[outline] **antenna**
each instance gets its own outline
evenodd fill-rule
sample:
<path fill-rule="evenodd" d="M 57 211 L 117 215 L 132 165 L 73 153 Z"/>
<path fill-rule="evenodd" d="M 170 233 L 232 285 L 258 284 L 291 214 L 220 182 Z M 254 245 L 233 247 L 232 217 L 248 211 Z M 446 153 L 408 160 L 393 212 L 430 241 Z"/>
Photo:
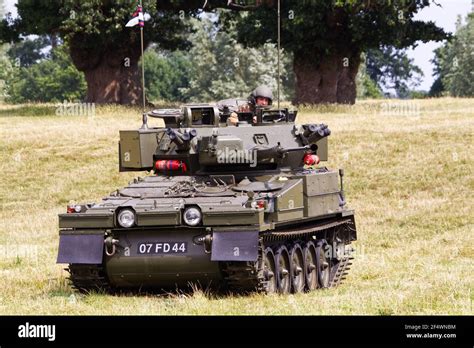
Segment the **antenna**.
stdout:
<path fill-rule="evenodd" d="M 142 129 L 147 129 L 148 127 L 147 123 L 146 104 L 146 97 L 145 76 L 145 67 L 144 46 L 144 23 L 140 26 L 141 48 L 142 70 L 142 90 L 143 96 L 142 94 L 143 104 L 143 111 L 142 118 L 143 122 Z M 140 6 L 142 10 L 144 15 L 143 3 L 142 0 L 140 0 Z"/>
<path fill-rule="evenodd" d="M 277 72 L 278 76 L 277 77 L 277 101 L 278 109 L 280 109 L 280 82 L 281 74 L 280 65 L 281 57 L 280 59 L 281 51 L 281 21 L 280 0 L 278 0 L 278 42 L 277 46 L 278 48 L 278 52 L 277 57 L 278 55 Z"/>

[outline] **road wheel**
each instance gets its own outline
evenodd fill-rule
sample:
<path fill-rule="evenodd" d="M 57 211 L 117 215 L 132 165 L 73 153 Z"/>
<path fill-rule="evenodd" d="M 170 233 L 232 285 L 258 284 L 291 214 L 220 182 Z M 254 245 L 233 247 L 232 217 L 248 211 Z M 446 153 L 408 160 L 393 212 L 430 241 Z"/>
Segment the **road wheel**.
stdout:
<path fill-rule="evenodd" d="M 304 262 L 303 253 L 300 244 L 294 244 L 292 248 L 290 253 L 291 267 L 290 272 L 291 270 L 292 289 L 293 293 L 303 292 L 305 288 L 305 281 Z"/>
<path fill-rule="evenodd" d="M 288 249 L 284 246 L 280 246 L 277 250 L 275 254 L 276 266 L 276 271 L 275 273 L 277 276 L 278 291 L 283 294 L 290 293 L 291 289 L 290 261 L 289 256 Z"/>
<path fill-rule="evenodd" d="M 318 272 L 318 283 L 320 288 L 325 288 L 329 287 L 330 279 L 330 260 L 327 255 L 328 247 L 326 240 L 322 240 L 318 242 L 316 248 L 316 256 L 317 264 L 316 264 Z"/>
<path fill-rule="evenodd" d="M 313 242 L 308 242 L 303 249 L 304 261 L 305 281 L 307 290 L 310 291 L 316 290 L 318 287 L 318 275 L 317 266 L 316 248 Z"/>
<path fill-rule="evenodd" d="M 276 293 L 278 289 L 276 273 L 276 269 L 275 258 L 272 248 L 267 247 L 264 251 L 263 264 L 263 273 L 265 285 L 265 293 Z"/>

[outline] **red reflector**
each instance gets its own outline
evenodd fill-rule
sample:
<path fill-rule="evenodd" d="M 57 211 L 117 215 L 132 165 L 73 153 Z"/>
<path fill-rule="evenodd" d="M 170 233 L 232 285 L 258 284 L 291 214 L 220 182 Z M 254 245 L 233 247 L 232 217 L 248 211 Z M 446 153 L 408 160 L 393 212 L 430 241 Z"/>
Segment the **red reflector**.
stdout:
<path fill-rule="evenodd" d="M 257 201 L 257 204 L 258 208 L 265 208 L 265 201 L 263 200 L 259 200 L 261 201 Z"/>
<path fill-rule="evenodd" d="M 74 206 L 67 206 L 67 212 L 68 214 L 73 213 L 75 213 L 75 209 Z"/>

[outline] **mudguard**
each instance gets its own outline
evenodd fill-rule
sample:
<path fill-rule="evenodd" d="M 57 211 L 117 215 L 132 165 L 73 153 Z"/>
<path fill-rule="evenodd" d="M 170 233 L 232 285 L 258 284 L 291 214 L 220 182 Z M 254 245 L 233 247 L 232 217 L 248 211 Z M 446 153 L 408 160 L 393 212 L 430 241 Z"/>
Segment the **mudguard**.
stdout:
<path fill-rule="evenodd" d="M 60 238 L 57 263 L 82 264 L 101 264 L 103 259 L 104 242 L 104 238 L 103 234 L 82 234 L 78 235 L 60 235 Z"/>
<path fill-rule="evenodd" d="M 213 233 L 211 261 L 257 261 L 258 253 L 258 231 L 231 231 L 227 232 L 223 231 Z"/>

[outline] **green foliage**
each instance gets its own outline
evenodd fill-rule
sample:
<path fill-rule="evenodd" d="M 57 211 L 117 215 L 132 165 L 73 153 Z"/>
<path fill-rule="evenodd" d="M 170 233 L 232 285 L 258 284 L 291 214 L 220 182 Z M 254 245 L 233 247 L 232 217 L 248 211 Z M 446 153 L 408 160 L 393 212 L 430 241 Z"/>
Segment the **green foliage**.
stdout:
<path fill-rule="evenodd" d="M 145 53 L 145 68 L 147 96 L 149 100 L 154 101 L 162 100 L 167 101 L 187 101 L 181 90 L 188 87 L 191 75 L 192 65 L 185 53 L 181 51 L 169 52 L 165 54 L 160 54 L 154 46 Z"/>
<path fill-rule="evenodd" d="M 0 45 L 0 100 L 3 101 L 7 96 L 7 80 L 12 74 L 14 69 L 12 63 L 7 54 L 8 48 L 9 50 L 9 45 Z"/>
<path fill-rule="evenodd" d="M 413 59 L 408 58 L 405 50 L 398 49 L 388 46 L 375 49 L 369 49 L 363 56 L 357 79 L 357 98 L 380 98 L 384 96 L 384 91 L 388 93 L 394 90 L 398 98 L 420 98 L 425 97 L 425 92 L 412 91 L 412 87 L 419 85 L 421 76 L 423 76 L 422 70 L 414 64 Z"/>
<path fill-rule="evenodd" d="M 211 32 L 204 34 L 191 34 L 197 26 L 184 18 L 196 17 L 202 6 L 202 1 L 144 0 L 144 7 L 150 15 L 145 32 L 145 44 L 156 43 L 158 48 L 172 50 L 188 48 L 191 40 L 198 43 L 188 57 L 192 63 L 192 73 L 188 84 L 184 74 L 180 74 L 178 70 L 188 71 L 179 60 L 176 64 L 172 63 L 176 57 L 152 57 L 148 73 L 157 75 L 160 79 L 152 78 L 147 82 L 151 97 L 169 99 L 180 97 L 191 99 L 214 99 L 231 95 L 246 95 L 256 84 L 265 83 L 275 87 L 276 65 L 275 49 L 270 42 L 276 42 L 276 8 L 263 7 L 247 12 L 233 11 L 226 14 L 222 22 L 228 33 L 217 33 L 212 24 L 204 24 Z M 309 1 L 290 0 L 282 2 L 282 45 L 287 53 L 282 70 L 291 70 L 290 56 L 297 53 L 312 57 L 312 64 L 316 65 L 331 52 L 342 52 L 350 57 L 359 56 L 360 52 L 383 44 L 404 47 L 414 44 L 417 40 L 426 41 L 443 39 L 447 34 L 431 22 L 426 23 L 414 20 L 414 14 L 430 4 L 427 0 L 359 1 L 335 1 L 317 0 Z M 19 15 L 17 19 L 7 18 L 0 26 L 0 40 L 7 41 L 31 34 L 59 36 L 70 45 L 74 65 L 81 71 L 93 70 L 106 57 L 112 65 L 118 66 L 124 57 L 130 57 L 134 63 L 138 61 L 140 41 L 138 30 L 123 27 L 137 4 L 128 0 L 107 1 L 95 0 L 57 0 L 43 1 L 19 0 L 17 6 Z M 292 98 L 293 76 L 283 71 L 284 97 Z M 220 7 L 234 7 L 223 0 L 209 0 L 207 9 L 211 10 Z M 243 45 L 258 47 L 257 51 L 246 51 Z M 376 92 L 366 79 L 366 89 Z M 38 60 L 33 56 L 28 60 L 28 64 Z M 202 40 L 211 38 L 211 43 L 205 44 Z M 237 35 L 229 34 L 237 30 Z"/>
<path fill-rule="evenodd" d="M 269 43 L 260 48 L 246 48 L 237 42 L 235 36 L 220 30 L 213 18 L 204 16 L 201 20 L 192 20 L 194 34 L 189 38 L 193 43 L 191 50 L 170 52 L 161 50 L 156 46 L 151 47 L 145 54 L 145 68 L 147 96 L 151 101 L 163 100 L 168 101 L 192 101 L 196 102 L 213 101 L 230 97 L 246 97 L 258 84 L 266 84 L 273 88 L 276 96 L 277 52 L 275 46 Z M 292 84 L 294 79 L 291 73 L 291 59 L 283 53 L 282 76 L 283 90 L 282 99 L 292 98 Z"/>
<path fill-rule="evenodd" d="M 266 84 L 274 90 L 275 99 L 277 92 L 277 50 L 274 44 L 266 44 L 258 48 L 246 48 L 236 40 L 233 28 L 227 32 L 219 28 L 216 23 L 204 17 L 201 21 L 194 21 L 195 33 L 192 37 L 193 47 L 189 52 L 189 57 L 192 67 L 189 86 L 182 89 L 184 97 L 193 101 L 212 101 L 232 97 L 247 97 L 254 88 L 261 84 Z M 282 69 L 281 73 L 283 87 L 281 99 L 288 99 L 292 97 L 292 85 L 294 78 L 290 72 L 291 60 L 288 55 L 283 54 Z M 230 21 L 227 25 L 234 25 Z"/>
<path fill-rule="evenodd" d="M 51 43 L 49 39 L 45 36 L 41 36 L 34 39 L 26 39 L 11 46 L 11 47 L 8 51 L 8 55 L 11 59 L 15 61 L 17 65 L 24 67 L 30 66 L 48 57 L 48 55 L 45 50 Z"/>
<path fill-rule="evenodd" d="M 411 90 L 409 93 L 409 98 L 412 99 L 424 99 L 429 97 L 429 92 L 425 91 L 422 90 L 422 91 Z"/>
<path fill-rule="evenodd" d="M 438 78 L 436 78 L 433 84 L 430 89 L 429 94 L 432 97 L 440 97 L 446 94 L 444 85 L 443 84 L 441 77 L 438 76 Z"/>
<path fill-rule="evenodd" d="M 4 100 L 6 94 L 6 90 L 5 79 L 9 74 L 9 69 L 11 69 L 11 64 L 6 53 L 8 49 L 8 47 L 9 46 L 0 44 L 0 101 Z M 0 0 L 0 20 L 3 18 L 4 14 L 4 1 Z M 0 26 L 0 31 L 1 29 L 1 24 Z"/>
<path fill-rule="evenodd" d="M 404 0 L 378 1 L 370 0 L 337 0 L 333 1 L 321 0 L 304 1 L 298 0 L 289 0 L 281 3 L 281 42 L 284 49 L 294 55 L 294 70 L 298 76 L 295 102 L 299 104 L 328 102 L 351 103 L 355 102 L 354 78 L 359 66 L 361 53 L 383 46 L 402 48 L 414 45 L 419 41 L 441 40 L 447 37 L 446 33 L 432 22 L 419 21 L 414 19 L 416 13 L 431 3 L 427 0 L 408 1 Z M 276 23 L 277 13 L 275 6 L 265 7 L 246 13 L 227 13 L 222 22 L 234 19 L 238 21 L 238 41 L 254 48 L 269 42 L 276 42 L 278 27 Z M 341 78 L 339 71 L 348 67 L 337 66 L 342 61 L 352 62 L 349 67 L 350 73 Z M 404 85 L 396 86 L 400 95 L 405 96 L 408 92 Z M 365 80 L 366 88 L 377 93 L 370 81 Z M 324 75 L 333 75 L 328 78 L 320 78 Z M 312 89 L 317 93 L 306 93 Z M 264 2 L 272 5 L 276 2 Z"/>
<path fill-rule="evenodd" d="M 453 96 L 463 97 L 474 96 L 474 53 L 474 12 L 468 15 L 466 24 L 462 26 L 459 20 L 458 24 L 458 28 L 455 35 L 452 40 L 436 50 L 433 62 L 435 65 L 435 75 L 437 78 L 430 91 L 430 95 L 437 96 L 447 93 Z"/>
<path fill-rule="evenodd" d="M 124 27 L 136 9 L 137 2 L 126 0 L 107 1 L 97 0 L 54 0 L 44 1 L 18 0 L 17 5 L 19 17 L 16 19 L 8 18 L 0 24 L 0 41 L 18 40 L 22 37 L 32 34 L 58 37 L 68 44 L 73 64 L 79 70 L 88 74 L 88 80 L 100 81 L 115 80 L 116 86 L 126 79 L 129 72 L 120 68 L 124 61 L 128 61 L 128 66 L 132 71 L 138 69 L 138 63 L 141 53 L 141 37 L 139 28 L 130 28 Z M 190 43 L 188 39 L 191 29 L 189 21 L 184 18 L 198 14 L 196 10 L 181 12 L 164 7 L 157 8 L 159 1 L 153 0 L 144 0 L 143 5 L 147 15 L 146 30 L 144 30 L 144 43 L 146 48 L 152 41 L 162 49 L 183 49 L 189 47 Z M 87 94 L 88 100 L 116 103 L 133 103 L 137 101 L 136 95 L 131 92 L 127 95 L 111 92 L 106 96 L 100 95 L 105 87 L 89 84 Z M 131 87 L 129 91 L 140 87 L 136 80 L 130 80 Z M 109 74 L 105 71 L 104 66 L 108 67 Z M 43 63 L 42 68 L 48 69 Z"/>
<path fill-rule="evenodd" d="M 371 80 L 375 82 L 380 90 L 394 90 L 399 98 L 407 98 L 410 94 L 410 89 L 409 82 L 414 86 L 419 85 L 420 79 L 423 75 L 422 69 L 415 65 L 413 59 L 409 59 L 405 51 L 389 46 L 385 46 L 380 48 L 368 50 L 366 63 L 367 65 L 367 73 Z"/>
<path fill-rule="evenodd" d="M 73 65 L 69 56 L 67 47 L 64 45 L 56 48 L 51 55 L 51 59 L 47 59 L 40 62 L 29 67 L 17 67 L 13 66 L 12 73 L 6 79 L 8 97 L 8 101 L 16 103 L 33 102 L 61 102 L 65 100 L 80 100 L 84 98 L 86 86 L 83 74 L 78 71 Z"/>
<path fill-rule="evenodd" d="M 362 62 L 359 68 L 358 74 L 356 79 L 357 89 L 356 87 L 357 93 L 357 99 L 378 99 L 383 97 L 383 93 L 378 86 L 376 82 L 371 79 L 367 72 L 366 54 L 362 54 Z"/>

